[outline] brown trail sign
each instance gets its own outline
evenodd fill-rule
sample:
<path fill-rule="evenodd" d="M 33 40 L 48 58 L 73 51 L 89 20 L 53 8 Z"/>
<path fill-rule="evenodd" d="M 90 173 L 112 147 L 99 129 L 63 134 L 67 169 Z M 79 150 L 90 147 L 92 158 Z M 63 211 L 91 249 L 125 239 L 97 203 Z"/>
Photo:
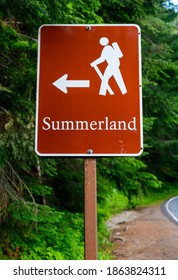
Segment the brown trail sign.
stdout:
<path fill-rule="evenodd" d="M 39 37 L 38 73 L 37 102 L 36 141 L 36 152 L 41 156 L 92 156 L 135 156 L 139 155 L 142 151 L 143 146 L 142 133 L 141 77 L 140 46 L 140 31 L 138 26 L 134 25 L 93 25 L 89 26 L 83 25 L 45 25 L 40 28 Z"/>

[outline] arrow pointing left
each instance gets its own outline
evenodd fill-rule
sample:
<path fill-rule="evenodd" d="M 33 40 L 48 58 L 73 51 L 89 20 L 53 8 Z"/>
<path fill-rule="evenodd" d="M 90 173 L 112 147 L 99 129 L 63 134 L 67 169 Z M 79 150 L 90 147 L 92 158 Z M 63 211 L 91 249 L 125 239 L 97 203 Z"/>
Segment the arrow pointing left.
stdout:
<path fill-rule="evenodd" d="M 79 88 L 83 87 L 85 88 L 90 87 L 90 81 L 88 80 L 67 80 L 68 76 L 68 74 L 66 74 L 64 75 L 58 79 L 53 83 L 52 84 L 60 90 L 65 93 L 68 93 L 67 88 Z"/>

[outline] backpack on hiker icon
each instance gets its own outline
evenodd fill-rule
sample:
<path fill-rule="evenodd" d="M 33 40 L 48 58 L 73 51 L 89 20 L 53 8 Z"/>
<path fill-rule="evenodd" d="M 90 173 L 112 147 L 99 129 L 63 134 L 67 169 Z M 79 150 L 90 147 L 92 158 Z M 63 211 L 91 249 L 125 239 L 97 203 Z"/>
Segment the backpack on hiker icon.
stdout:
<path fill-rule="evenodd" d="M 116 53 L 118 57 L 119 58 L 123 57 L 123 54 L 117 42 L 113 42 L 112 45 L 112 46 Z"/>

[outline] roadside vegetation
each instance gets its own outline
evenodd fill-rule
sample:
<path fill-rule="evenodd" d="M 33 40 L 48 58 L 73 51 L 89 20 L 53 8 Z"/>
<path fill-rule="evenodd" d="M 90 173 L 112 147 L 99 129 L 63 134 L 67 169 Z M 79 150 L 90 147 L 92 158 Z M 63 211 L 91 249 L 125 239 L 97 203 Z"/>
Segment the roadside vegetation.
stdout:
<path fill-rule="evenodd" d="M 40 25 L 50 23 L 56 24 L 103 23 L 132 23 L 137 24 L 141 27 L 142 35 L 142 64 L 144 131 L 144 153 L 138 158 L 97 158 L 98 214 L 99 259 L 110 259 L 109 233 L 106 229 L 106 221 L 113 215 L 123 210 L 164 200 L 178 193 L 178 141 L 177 137 L 178 132 L 178 15 L 175 8 L 170 1 L 156 0 L 149 1 L 143 0 L 132 1 L 128 0 L 95 0 L 80 1 L 72 0 L 26 0 L 22 1 L 12 0 L 1 0 L 0 5 L 0 147 L 0 259 L 30 259 L 34 260 L 79 259 L 84 259 L 83 184 L 84 180 L 83 167 L 83 158 L 39 158 L 34 151 L 37 55 L 37 47 L 38 29 Z"/>

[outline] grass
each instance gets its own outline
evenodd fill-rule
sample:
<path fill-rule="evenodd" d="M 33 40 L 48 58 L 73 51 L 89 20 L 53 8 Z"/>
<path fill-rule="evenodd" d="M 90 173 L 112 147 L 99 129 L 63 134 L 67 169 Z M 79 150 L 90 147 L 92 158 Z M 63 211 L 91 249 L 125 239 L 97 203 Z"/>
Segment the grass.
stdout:
<path fill-rule="evenodd" d="M 177 196 L 178 194 L 178 184 L 172 183 L 165 183 L 163 189 L 155 190 L 155 192 L 153 193 L 148 194 L 147 196 L 137 197 L 133 197 L 132 200 L 132 204 L 136 207 L 140 207 L 138 206 L 144 207 L 153 205 L 160 204 L 172 197 Z"/>

